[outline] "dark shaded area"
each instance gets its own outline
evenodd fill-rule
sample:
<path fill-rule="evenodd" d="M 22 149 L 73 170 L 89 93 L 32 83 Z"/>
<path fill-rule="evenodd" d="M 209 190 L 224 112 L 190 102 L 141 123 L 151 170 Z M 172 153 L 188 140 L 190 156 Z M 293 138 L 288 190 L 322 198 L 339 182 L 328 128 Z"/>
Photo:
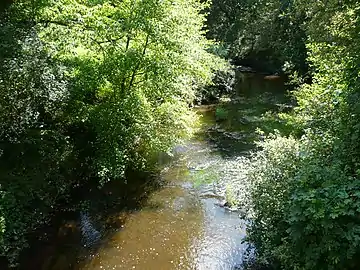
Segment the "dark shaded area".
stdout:
<path fill-rule="evenodd" d="M 155 178 L 156 174 L 133 172 L 127 172 L 127 178 L 132 180 L 127 184 L 120 180 L 107 183 L 101 188 L 95 185 L 92 187 L 88 186 L 80 187 L 74 190 L 66 204 L 59 205 L 62 209 L 53 213 L 50 225 L 40 228 L 29 237 L 30 248 L 24 250 L 21 256 L 19 269 L 27 270 L 32 269 L 36 270 L 41 269 L 53 270 L 72 269 L 73 267 L 81 265 L 81 261 L 93 254 L 103 245 L 102 239 L 111 237 L 111 233 L 119 230 L 125 222 L 127 218 L 127 213 L 140 209 L 150 194 L 160 187 L 161 183 Z M 101 240 L 88 247 L 83 246 L 80 215 L 81 211 L 89 214 L 95 229 L 101 233 Z"/>
<path fill-rule="evenodd" d="M 207 36 L 220 42 L 222 47 L 226 49 L 226 56 L 234 61 L 235 64 L 240 65 L 250 66 L 260 72 L 273 73 L 277 72 L 279 73 L 297 70 L 300 74 L 305 75 L 309 68 L 306 60 L 307 54 L 307 50 L 305 45 L 306 37 L 303 22 L 307 19 L 305 13 L 296 9 L 295 1 L 277 1 L 271 0 L 267 1 L 253 0 L 240 1 L 234 0 L 214 0 L 208 10 L 209 11 L 207 23 L 208 32 Z"/>
<path fill-rule="evenodd" d="M 231 69 L 227 71 L 217 71 L 213 79 L 213 84 L 207 86 L 203 88 L 197 93 L 195 102 L 199 105 L 206 105 L 218 103 L 220 99 L 224 96 L 233 96 L 235 93 L 234 89 L 235 81 L 235 69 Z"/>
<path fill-rule="evenodd" d="M 50 270 L 77 269 L 98 253 L 99 249 L 106 247 L 108 240 L 124 226 L 130 214 L 143 208 L 150 194 L 159 189 L 162 185 L 157 173 L 137 172 L 128 170 L 126 174 L 127 181 L 112 181 L 99 188 L 97 179 L 86 181 L 84 186 L 79 186 L 70 193 L 68 199 L 60 202 L 52 214 L 51 225 L 40 228 L 30 236 L 30 248 L 22 252 L 20 269 L 39 269 Z M 200 140 L 205 139 L 222 157 L 229 158 L 239 155 L 247 155 L 254 146 L 254 141 L 260 137 L 256 132 L 256 128 L 260 128 L 266 132 L 271 132 L 275 127 L 285 133 L 286 127 L 275 114 L 280 111 L 287 109 L 284 82 L 281 78 L 271 81 L 264 79 L 264 75 L 256 73 L 244 73 L 236 72 L 237 83 L 235 88 L 236 92 L 232 100 L 208 107 L 203 113 L 203 122 L 207 129 L 198 136 L 204 136 Z M 93 228 L 101 234 L 100 240 L 89 246 L 84 247 L 83 241 L 84 237 L 82 229 L 83 224 L 80 217 L 85 213 L 90 217 Z M 82 132 L 85 127 L 75 127 L 71 132 L 89 134 Z M 146 207 L 155 211 L 160 205 L 148 203 Z M 78 154 L 85 157 L 88 153 Z M 89 141 L 84 138 L 83 143 Z"/>
<path fill-rule="evenodd" d="M 281 70 L 282 62 L 272 56 L 272 53 L 269 51 L 261 51 L 257 52 L 251 52 L 247 55 L 240 58 L 241 57 L 235 57 L 232 61 L 234 65 L 239 66 L 246 66 L 250 67 L 258 73 L 271 74 L 283 74 L 283 71 Z"/>
<path fill-rule="evenodd" d="M 286 88 L 284 82 L 284 78 L 279 77 L 268 79 L 263 75 L 258 73 L 247 73 L 237 72 L 236 95 L 230 100 L 219 104 L 212 109 L 204 113 L 204 117 L 210 119 L 216 119 L 216 124 L 209 127 L 206 133 L 206 140 L 218 151 L 225 157 L 232 157 L 241 154 L 248 155 L 250 150 L 255 147 L 254 142 L 261 137 L 257 130 L 258 128 L 266 133 L 271 133 L 275 128 L 284 134 L 289 134 L 290 131 L 285 122 L 279 118 L 278 113 L 288 111 L 292 108 L 289 104 L 290 101 L 286 94 Z"/>
<path fill-rule="evenodd" d="M 4 10 L 10 6 L 13 1 L 14 0 L 2 0 L 0 3 L 0 13 L 4 11 Z"/>

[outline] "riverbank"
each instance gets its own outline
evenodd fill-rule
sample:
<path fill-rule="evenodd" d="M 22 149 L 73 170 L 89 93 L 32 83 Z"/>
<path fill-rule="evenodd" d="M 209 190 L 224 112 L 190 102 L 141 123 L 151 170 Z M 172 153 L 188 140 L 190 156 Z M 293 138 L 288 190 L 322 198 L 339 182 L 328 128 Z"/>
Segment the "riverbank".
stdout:
<path fill-rule="evenodd" d="M 252 74 L 238 74 L 237 98 L 209 106 L 201 106 L 195 109 L 201 117 L 202 127 L 192 140 L 174 149 L 172 162 L 164 164 L 160 177 L 151 183 L 162 183 L 154 187 L 142 185 L 142 188 L 135 185 L 133 191 L 125 184 L 111 183 L 103 189 L 101 195 L 91 195 L 89 202 L 85 209 L 77 209 L 67 215 L 61 216 L 61 223 L 53 226 L 53 231 L 48 233 L 57 235 L 42 243 L 40 252 L 33 252 L 33 247 L 24 257 L 22 269 L 40 269 L 49 270 L 72 269 L 133 269 L 209 269 L 233 269 L 241 264 L 246 253 L 247 244 L 242 244 L 242 238 L 246 235 L 245 221 L 239 218 L 239 212 L 223 207 L 226 201 L 234 205 L 232 192 L 238 192 L 230 186 L 241 178 L 238 168 L 239 160 L 248 156 L 255 146 L 254 141 L 260 138 L 255 129 L 259 127 L 267 131 L 282 125 L 275 113 L 283 109 L 285 87 L 282 82 L 264 80 L 263 75 Z M 84 238 L 98 240 L 90 245 L 84 245 Z M 103 202 L 97 205 L 96 201 Z M 33 258 L 27 261 L 26 257 Z"/>

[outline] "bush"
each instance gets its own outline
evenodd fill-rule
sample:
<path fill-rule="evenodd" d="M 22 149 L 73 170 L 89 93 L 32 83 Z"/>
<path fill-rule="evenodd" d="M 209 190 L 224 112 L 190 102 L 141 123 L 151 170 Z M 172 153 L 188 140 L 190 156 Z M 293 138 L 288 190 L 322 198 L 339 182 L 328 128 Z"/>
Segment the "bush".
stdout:
<path fill-rule="evenodd" d="M 158 153 L 168 151 L 173 144 L 191 134 L 197 115 L 189 109 L 197 90 L 212 81 L 214 71 L 226 65 L 221 59 L 208 52 L 213 43 L 205 39 L 203 28 L 205 17 L 202 11 L 209 3 L 202 1 L 167 0 L 83 1 L 68 1 L 16 0 L 0 17 L 0 185 L 0 256 L 6 256 L 12 265 L 16 264 L 19 252 L 27 246 L 27 234 L 46 224 L 59 202 L 66 202 L 72 190 L 80 185 L 85 189 L 90 183 L 99 186 L 108 181 L 116 180 L 126 182 L 128 172 L 155 171 L 155 158 Z"/>
<path fill-rule="evenodd" d="M 275 137 L 260 144 L 264 148 L 252 157 L 248 174 L 248 180 L 251 184 L 250 192 L 251 204 L 249 215 L 251 222 L 247 240 L 255 245 L 258 262 L 288 269 L 354 269 L 358 263 L 360 231 L 357 222 L 360 211 L 360 201 L 358 189 L 360 185 L 360 181 L 354 177 L 350 177 L 342 168 L 342 164 L 334 162 L 326 164 L 323 159 L 318 159 L 317 154 L 308 152 L 309 147 L 313 149 L 306 140 L 300 142 L 292 138 Z"/>
<path fill-rule="evenodd" d="M 286 226 L 286 220 L 284 220 L 284 214 L 287 210 L 287 203 L 290 198 L 293 184 L 292 180 L 298 167 L 300 158 L 299 147 L 299 142 L 293 138 L 285 138 L 278 135 L 273 135 L 259 144 L 263 149 L 252 156 L 247 173 L 247 180 L 251 183 L 248 191 L 250 202 L 250 207 L 247 207 L 248 213 L 251 223 L 248 233 L 248 240 L 255 245 L 257 254 L 257 260 L 262 263 L 269 263 L 269 259 L 277 258 L 274 254 L 277 247 L 281 242 L 282 235 Z"/>
<path fill-rule="evenodd" d="M 360 264 L 360 231 L 359 218 L 360 214 L 359 135 L 360 130 L 358 121 L 360 117 L 359 102 L 359 80 L 353 77 L 359 74 L 358 56 L 360 51 L 358 31 L 359 27 L 359 5 L 350 1 L 346 6 L 339 5 L 337 1 L 329 1 L 328 5 L 332 7 L 332 13 L 315 12 L 317 5 L 302 6 L 313 16 L 307 25 L 309 38 L 308 48 L 313 70 L 313 84 L 304 84 L 301 88 L 294 92 L 298 105 L 290 117 L 292 126 L 296 127 L 296 134 L 303 134 L 299 140 L 278 137 L 261 143 L 263 150 L 255 155 L 248 176 L 251 183 L 250 195 L 253 205 L 248 240 L 255 245 L 258 261 L 270 264 L 276 268 L 289 269 L 358 269 Z M 325 27 L 319 28 L 319 22 Z"/>
<path fill-rule="evenodd" d="M 206 86 L 206 87 L 199 89 L 196 95 L 196 99 L 197 103 L 201 104 L 205 104 L 218 103 L 221 98 L 225 96 L 229 97 L 236 95 L 236 89 L 234 88 L 235 84 L 235 71 L 229 68 L 227 69 L 220 70 L 216 72 L 213 79 L 212 84 Z"/>

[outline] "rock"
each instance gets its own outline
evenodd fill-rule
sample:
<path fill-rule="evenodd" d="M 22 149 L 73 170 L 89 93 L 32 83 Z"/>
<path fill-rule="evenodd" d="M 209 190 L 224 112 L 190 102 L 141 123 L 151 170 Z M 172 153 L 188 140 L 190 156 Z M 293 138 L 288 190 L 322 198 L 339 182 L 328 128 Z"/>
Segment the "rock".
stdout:
<path fill-rule="evenodd" d="M 223 208 L 228 207 L 229 207 L 229 203 L 225 200 L 222 201 L 214 204 L 216 205 Z"/>
<path fill-rule="evenodd" d="M 236 67 L 236 70 L 242 72 L 249 73 L 247 72 L 251 73 L 255 72 L 251 67 L 243 66 L 240 65 Z"/>
<path fill-rule="evenodd" d="M 281 79 L 281 76 L 274 74 L 275 75 L 270 75 L 264 76 L 264 80 L 277 80 Z"/>

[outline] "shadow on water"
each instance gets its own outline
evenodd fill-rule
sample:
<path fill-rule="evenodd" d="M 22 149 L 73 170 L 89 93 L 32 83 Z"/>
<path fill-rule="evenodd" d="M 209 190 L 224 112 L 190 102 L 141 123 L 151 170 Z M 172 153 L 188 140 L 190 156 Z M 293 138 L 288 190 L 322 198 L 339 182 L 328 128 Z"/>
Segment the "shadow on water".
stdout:
<path fill-rule="evenodd" d="M 200 134 L 210 145 L 224 157 L 230 158 L 241 155 L 247 155 L 255 146 L 254 142 L 260 138 L 257 130 L 259 129 L 267 133 L 273 132 L 275 128 L 285 135 L 290 132 L 285 125 L 285 122 L 279 118 L 278 113 L 285 112 L 290 110 L 289 99 L 286 94 L 286 90 L 283 78 L 279 77 L 268 79 L 263 75 L 254 73 L 237 73 L 236 95 L 231 99 L 226 100 L 215 106 L 209 106 L 200 108 L 199 110 L 203 117 L 203 121 L 207 124 L 208 128 L 205 134 Z"/>
<path fill-rule="evenodd" d="M 174 149 L 175 158 L 162 169 L 161 174 L 154 177 L 129 173 L 127 183 L 112 181 L 99 190 L 95 185 L 90 193 L 79 190 L 75 197 L 81 202 L 69 206 L 69 211 L 64 211 L 54 219 L 51 226 L 43 229 L 44 240 L 37 240 L 25 254 L 20 269 L 55 270 L 129 269 L 160 270 L 184 269 L 208 270 L 227 270 L 240 269 L 247 246 L 241 242 L 246 233 L 245 221 L 239 218 L 239 214 L 223 207 L 224 194 L 219 191 L 214 183 L 197 185 L 192 178 L 197 178 L 209 182 L 218 177 L 218 169 L 225 169 L 227 160 L 248 154 L 254 147 L 254 141 L 259 137 L 256 133 L 257 127 L 269 132 L 275 128 L 285 130 L 282 121 L 276 117 L 276 112 L 287 109 L 284 96 L 284 84 L 282 80 L 266 81 L 263 75 L 238 73 L 237 93 L 233 99 L 216 105 L 198 107 L 197 112 L 202 115 L 203 128 L 194 139 Z"/>
<path fill-rule="evenodd" d="M 94 256 L 105 242 L 105 236 L 117 231 L 123 227 L 129 215 L 143 206 L 147 200 L 149 195 L 159 188 L 160 184 L 154 177 L 154 175 L 129 172 L 127 177 L 131 179 L 127 185 L 122 181 L 113 181 L 104 185 L 101 189 L 94 185 L 89 191 L 87 186 L 85 192 L 81 187 L 72 195 L 73 201 L 63 205 L 63 211 L 57 212 L 50 222 L 51 226 L 46 226 L 41 228 L 30 237 L 30 248 L 23 253 L 20 260 L 19 270 L 51 270 L 78 269 L 90 257 Z"/>

